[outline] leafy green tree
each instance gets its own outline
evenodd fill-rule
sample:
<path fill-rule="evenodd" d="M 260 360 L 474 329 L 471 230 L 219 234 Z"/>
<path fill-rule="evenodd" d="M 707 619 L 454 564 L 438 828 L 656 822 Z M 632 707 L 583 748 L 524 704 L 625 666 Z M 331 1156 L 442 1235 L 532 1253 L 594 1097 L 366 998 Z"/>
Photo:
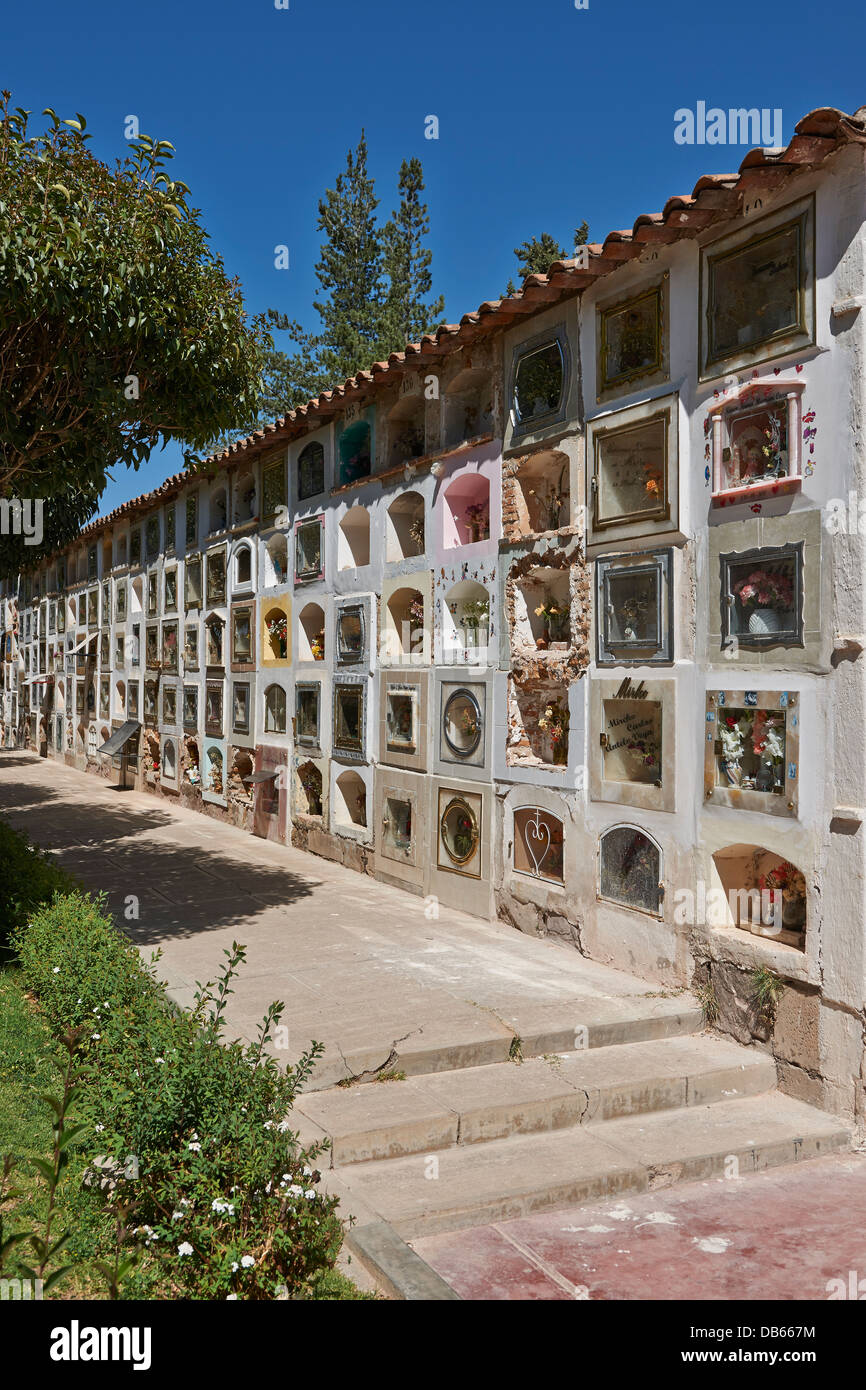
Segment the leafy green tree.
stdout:
<path fill-rule="evenodd" d="M 550 268 L 556 261 L 568 259 L 571 254 L 549 233 L 543 232 L 540 237 L 534 237 L 513 249 L 519 263 L 521 281 L 531 274 L 547 274 Z M 574 240 L 575 248 L 586 244 L 588 240 L 588 223 L 584 220 L 575 231 Z M 517 292 L 513 279 L 509 279 L 505 294 L 508 298 Z"/>
<path fill-rule="evenodd" d="M 9 574 L 70 537 L 94 512 L 111 465 L 138 467 L 155 447 L 174 437 L 183 441 L 190 460 L 219 431 L 235 427 L 255 413 L 268 337 L 263 318 L 247 320 L 238 281 L 229 278 L 188 198 L 188 186 L 167 176 L 173 146 L 142 135 L 130 143 L 128 155 L 111 169 L 92 154 L 83 116 L 65 122 L 48 108 L 46 129 L 31 134 L 28 111 L 11 107 L 7 91 L 0 101 L 0 496 L 46 500 L 44 546 L 23 547 L 21 537 L 0 537 L 0 569 Z"/>
<path fill-rule="evenodd" d="M 424 184 L 421 161 L 415 157 L 401 164 L 398 187 L 400 204 L 383 230 L 384 268 L 390 282 L 383 306 L 380 333 L 383 356 L 419 339 L 439 324 L 444 308 L 444 296 L 428 302 L 432 289 L 432 252 L 425 244 L 430 225 L 427 207 L 421 200 Z"/>

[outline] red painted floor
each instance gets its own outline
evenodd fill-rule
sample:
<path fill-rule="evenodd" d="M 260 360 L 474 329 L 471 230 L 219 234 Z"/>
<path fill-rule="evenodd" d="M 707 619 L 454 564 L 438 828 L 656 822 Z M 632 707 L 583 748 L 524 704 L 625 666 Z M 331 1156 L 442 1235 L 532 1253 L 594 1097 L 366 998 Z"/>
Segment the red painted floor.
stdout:
<path fill-rule="evenodd" d="M 829 1300 L 831 1296 L 866 1299 L 866 1155 L 847 1153 L 732 1180 L 723 1178 L 413 1241 L 414 1248 L 463 1298 L 474 1300 Z"/>

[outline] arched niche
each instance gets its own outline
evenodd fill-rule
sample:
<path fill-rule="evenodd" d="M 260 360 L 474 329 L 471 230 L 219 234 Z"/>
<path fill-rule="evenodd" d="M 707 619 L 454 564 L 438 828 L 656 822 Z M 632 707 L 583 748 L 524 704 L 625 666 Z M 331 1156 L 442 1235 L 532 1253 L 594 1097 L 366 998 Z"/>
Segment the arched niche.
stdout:
<path fill-rule="evenodd" d="M 299 661 L 324 661 L 325 651 L 325 616 L 323 608 L 317 603 L 311 602 L 302 609 L 299 616 L 298 645 L 299 643 L 298 657 Z"/>
<path fill-rule="evenodd" d="M 599 897 L 604 900 L 656 916 L 661 916 L 663 860 L 661 847 L 648 833 L 631 824 L 620 824 L 605 831 L 599 838 Z"/>
<path fill-rule="evenodd" d="M 338 538 L 338 570 L 364 567 L 370 563 L 370 516 L 366 508 L 357 504 L 348 510 L 339 523 Z"/>
<path fill-rule="evenodd" d="M 426 541 L 425 534 L 425 503 L 422 495 L 414 490 L 400 494 L 390 505 L 386 515 L 386 561 L 391 562 L 404 560 L 424 553 Z"/>
<path fill-rule="evenodd" d="M 446 488 L 443 501 L 443 544 L 447 550 L 489 539 L 490 532 L 490 490 L 489 481 L 485 475 L 475 472 L 467 472 L 458 476 Z"/>
<path fill-rule="evenodd" d="M 346 770 L 336 778 L 335 791 L 334 821 L 338 824 L 367 828 L 367 787 L 361 776 L 355 770 Z"/>
<path fill-rule="evenodd" d="M 452 586 L 445 594 L 442 609 L 442 659 L 445 664 L 485 660 L 489 638 L 490 614 L 490 595 L 484 586 L 474 581 L 464 580 Z"/>

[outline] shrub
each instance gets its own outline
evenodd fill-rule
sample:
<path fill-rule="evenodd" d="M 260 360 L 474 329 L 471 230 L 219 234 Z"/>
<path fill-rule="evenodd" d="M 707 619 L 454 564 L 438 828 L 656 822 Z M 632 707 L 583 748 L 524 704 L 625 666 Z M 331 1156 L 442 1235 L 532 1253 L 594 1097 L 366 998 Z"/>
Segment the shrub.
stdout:
<path fill-rule="evenodd" d="M 27 837 L 0 822 L 0 954 L 7 954 L 13 935 L 24 927 L 32 913 L 39 907 L 51 900 L 55 892 L 67 892 L 75 887 L 74 880 L 47 855 L 28 841 Z"/>
<path fill-rule="evenodd" d="M 315 1164 L 322 1146 L 303 1150 L 291 1128 L 288 1112 L 323 1048 L 315 1042 L 293 1067 L 282 1069 L 268 1051 L 284 1005 L 270 1006 L 253 1045 L 223 1042 L 224 1014 L 234 974 L 246 955 L 235 943 L 219 981 L 200 987 L 192 1014 L 174 1011 L 152 972 L 105 914 L 103 902 L 77 893 L 57 897 L 14 936 L 24 976 L 57 1030 L 87 1023 L 80 1045 L 89 1078 L 78 1107 L 89 1137 L 116 1166 L 116 1197 L 127 1209 L 125 1218 L 150 1256 L 130 1277 L 128 1290 L 146 1296 L 148 1280 L 156 1279 L 178 1296 L 196 1298 L 314 1297 L 320 1273 L 333 1265 L 343 1235 L 334 1200 L 318 1192 Z"/>

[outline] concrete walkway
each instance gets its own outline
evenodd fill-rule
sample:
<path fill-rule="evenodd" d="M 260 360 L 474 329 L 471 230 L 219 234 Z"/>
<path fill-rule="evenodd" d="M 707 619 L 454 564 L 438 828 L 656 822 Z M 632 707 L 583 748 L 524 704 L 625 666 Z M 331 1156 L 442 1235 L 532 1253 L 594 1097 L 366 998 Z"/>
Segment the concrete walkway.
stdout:
<path fill-rule="evenodd" d="M 566 946 L 525 936 L 511 928 L 444 908 L 431 920 L 423 900 L 303 852 L 272 844 L 150 794 L 119 791 L 99 779 L 20 751 L 0 752 L 0 814 L 56 855 L 60 863 L 91 889 L 107 892 L 110 910 L 147 956 L 157 946 L 163 951 L 159 972 L 182 1002 L 191 1002 L 195 982 L 213 978 L 233 940 L 248 946 L 247 961 L 235 983 L 226 1017 L 234 1034 L 251 1039 L 267 1006 L 276 998 L 285 1001 L 289 1061 L 315 1039 L 327 1046 L 312 1083 L 318 1088 L 389 1064 L 412 1075 L 506 1060 L 518 1035 L 525 1056 L 574 1048 L 577 1031 L 603 1023 L 611 1042 L 634 1036 L 634 1023 L 697 1008 L 690 996 L 660 997 L 655 986 L 585 959 Z M 127 917 L 130 897 L 138 917 Z"/>

